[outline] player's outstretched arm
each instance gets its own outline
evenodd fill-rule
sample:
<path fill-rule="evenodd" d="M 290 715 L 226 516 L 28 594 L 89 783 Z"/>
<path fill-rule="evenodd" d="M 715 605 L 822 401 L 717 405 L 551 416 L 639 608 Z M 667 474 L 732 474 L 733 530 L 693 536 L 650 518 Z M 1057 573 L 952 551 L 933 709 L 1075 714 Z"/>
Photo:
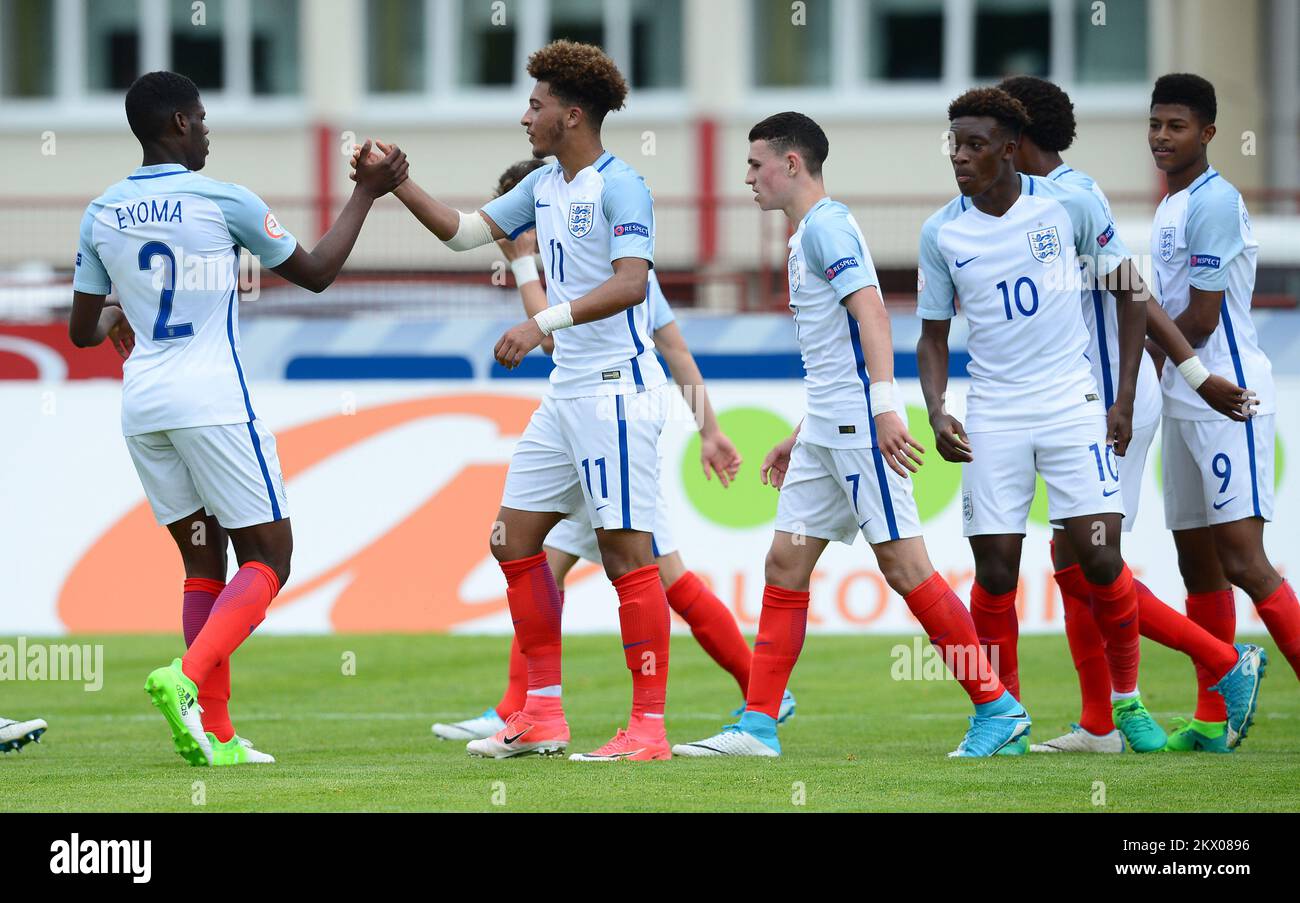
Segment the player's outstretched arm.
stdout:
<path fill-rule="evenodd" d="M 918 372 L 937 449 L 941 457 L 953 463 L 965 463 L 973 460 L 972 451 L 962 423 L 946 411 L 945 401 L 948 382 L 950 319 L 923 319 L 921 337 L 917 344 Z"/>
<path fill-rule="evenodd" d="M 1114 404 L 1108 412 L 1108 436 L 1116 455 L 1123 456 L 1132 437 L 1132 420 L 1136 391 L 1136 384 L 1147 333 L 1147 308 L 1145 301 L 1152 296 L 1130 259 L 1125 259 L 1103 279 L 1103 283 L 1112 293 L 1116 301 L 1119 345 L 1119 383 Z"/>
<path fill-rule="evenodd" d="M 496 243 L 505 256 L 515 277 L 526 315 L 531 318 L 536 316 L 548 307 L 547 297 L 538 273 L 534 256 L 537 251 L 536 231 L 530 229 L 522 233 L 514 240 L 507 238 L 499 239 Z M 554 336 L 546 335 L 540 345 L 545 354 L 550 355 L 554 352 Z"/>
<path fill-rule="evenodd" d="M 394 190 L 394 194 L 425 227 L 454 251 L 466 250 L 509 237 L 482 209 L 471 213 L 464 213 L 432 197 L 412 180 L 408 179 Z M 356 171 L 362 148 L 354 148 L 351 163 L 354 171 L 350 178 L 357 179 Z M 375 141 L 378 152 L 388 153 L 391 146 L 381 141 Z M 378 157 L 378 153 L 372 149 L 368 154 L 372 160 Z"/>
<path fill-rule="evenodd" d="M 858 324 L 865 362 L 871 380 L 868 390 L 875 427 L 876 445 L 891 468 L 902 477 L 916 472 L 923 463 L 921 459 L 924 449 L 909 433 L 901 414 L 903 410 L 901 399 L 896 399 L 894 391 L 894 353 L 889 315 L 875 286 L 865 286 L 844 297 L 843 303 Z"/>
<path fill-rule="evenodd" d="M 406 181 L 409 166 L 404 153 L 394 145 L 383 158 L 375 162 L 370 156 L 370 141 L 362 149 L 367 160 L 358 166 L 355 188 L 338 219 L 312 250 L 307 251 L 299 244 L 287 260 L 273 268 L 274 272 L 293 283 L 316 293 L 322 292 L 332 284 L 353 248 L 362 226 L 375 200 Z"/>
<path fill-rule="evenodd" d="M 507 331 L 498 342 L 494 350 L 494 358 L 507 369 L 515 368 L 522 358 L 554 330 L 596 321 L 615 315 L 644 300 L 646 296 L 649 267 L 649 261 L 640 257 L 622 257 L 612 262 L 613 275 L 586 295 L 576 301 L 549 307 L 540 314 Z"/>
<path fill-rule="evenodd" d="M 727 487 L 738 471 L 743 459 L 729 438 L 720 429 L 716 415 L 706 390 L 701 372 L 675 320 L 666 324 L 654 332 L 655 347 L 662 355 L 674 380 L 695 418 L 701 439 L 701 464 L 707 481 L 716 473 L 723 487 Z"/>
<path fill-rule="evenodd" d="M 1242 422 L 1249 418 L 1256 400 L 1256 394 L 1217 374 L 1211 374 L 1194 353 L 1194 349 L 1185 334 L 1154 298 L 1147 298 L 1147 328 L 1149 337 L 1169 358 L 1181 375 L 1212 409 L 1235 421 Z"/>
<path fill-rule="evenodd" d="M 111 340 L 120 357 L 125 360 L 134 348 L 134 333 L 121 307 L 115 305 L 105 306 L 106 296 L 75 291 L 69 325 L 69 337 L 75 346 L 81 348 L 98 346 L 107 338 Z"/>

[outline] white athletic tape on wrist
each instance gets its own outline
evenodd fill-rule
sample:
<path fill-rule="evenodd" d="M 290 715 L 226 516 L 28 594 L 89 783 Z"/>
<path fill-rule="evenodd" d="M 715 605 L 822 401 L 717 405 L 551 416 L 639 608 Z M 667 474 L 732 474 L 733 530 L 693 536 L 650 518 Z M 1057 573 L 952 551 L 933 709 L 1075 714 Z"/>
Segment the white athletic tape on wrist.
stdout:
<path fill-rule="evenodd" d="M 872 417 L 888 412 L 896 412 L 898 408 L 895 395 L 895 384 L 891 382 L 871 382 L 868 391 Z"/>
<path fill-rule="evenodd" d="M 518 285 L 521 289 L 526 284 L 539 281 L 539 276 L 536 261 L 533 256 L 529 256 L 517 258 L 511 262 L 510 267 Z"/>
<path fill-rule="evenodd" d="M 574 326 L 573 322 L 570 302 L 549 307 L 535 315 L 534 319 L 545 337 L 549 335 L 556 330 Z"/>
<path fill-rule="evenodd" d="M 1207 380 L 1211 374 L 1197 356 L 1194 355 L 1177 366 L 1178 371 L 1183 377 L 1194 392 Z"/>
<path fill-rule="evenodd" d="M 448 240 L 443 242 L 447 247 L 455 251 L 469 250 L 489 243 L 493 241 L 491 230 L 484 218 L 476 211 L 468 214 L 462 211 L 458 211 L 459 221 L 457 232 Z"/>

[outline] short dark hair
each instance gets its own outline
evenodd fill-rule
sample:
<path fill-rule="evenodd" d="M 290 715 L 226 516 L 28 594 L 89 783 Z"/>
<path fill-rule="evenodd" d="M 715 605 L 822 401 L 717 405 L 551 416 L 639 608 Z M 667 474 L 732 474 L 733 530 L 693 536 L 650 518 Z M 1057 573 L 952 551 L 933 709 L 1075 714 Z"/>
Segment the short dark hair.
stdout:
<path fill-rule="evenodd" d="M 753 126 L 747 138 L 751 142 L 761 140 L 768 142 L 777 153 L 784 153 L 794 148 L 805 161 L 809 174 L 819 176 L 829 153 L 829 143 L 824 131 L 813 119 L 801 113 L 790 111 L 771 115 Z"/>
<path fill-rule="evenodd" d="M 1068 95 L 1057 85 L 1047 80 L 1032 76 L 1013 76 L 1003 80 L 998 87 L 1023 105 L 1030 119 L 1023 131 L 1040 149 L 1052 152 L 1061 152 L 1070 147 L 1076 135 L 1076 123 L 1072 103 Z"/>
<path fill-rule="evenodd" d="M 499 197 L 510 191 L 530 173 L 546 164 L 541 160 L 534 158 L 517 162 L 508 167 L 500 176 L 493 197 Z"/>
<path fill-rule="evenodd" d="M 169 71 L 156 71 L 141 75 L 130 86 L 125 97 L 125 108 L 129 126 L 136 137 L 142 142 L 153 141 L 160 137 L 172 115 L 176 112 L 192 112 L 199 102 L 199 92 L 193 81 L 184 75 Z"/>
<path fill-rule="evenodd" d="M 1209 81 L 1198 75 L 1186 73 L 1173 73 L 1160 76 L 1155 82 L 1151 98 L 1151 107 L 1160 104 L 1174 104 L 1186 106 L 1197 114 L 1203 124 L 1211 124 L 1215 122 L 1217 113 L 1217 102 L 1214 86 Z"/>
<path fill-rule="evenodd" d="M 969 90 L 952 101 L 948 109 L 949 122 L 962 117 L 989 117 L 994 119 L 1000 127 L 1017 139 L 1021 133 L 1030 123 L 1030 117 L 1022 103 L 1000 88 L 987 87 Z"/>
<path fill-rule="evenodd" d="M 623 108 L 628 92 L 628 85 L 613 60 L 598 46 L 565 40 L 556 40 L 535 52 L 528 59 L 527 72 L 535 80 L 548 83 L 551 94 L 565 102 L 581 107 L 596 127 L 602 123 L 607 113 Z"/>

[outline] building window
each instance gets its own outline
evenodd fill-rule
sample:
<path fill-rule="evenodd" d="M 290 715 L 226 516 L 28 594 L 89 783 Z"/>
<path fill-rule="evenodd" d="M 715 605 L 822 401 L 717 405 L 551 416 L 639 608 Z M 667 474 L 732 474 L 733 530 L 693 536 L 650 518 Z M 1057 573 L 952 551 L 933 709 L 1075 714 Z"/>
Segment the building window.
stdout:
<path fill-rule="evenodd" d="M 368 82 L 370 91 L 376 93 L 413 93 L 425 90 L 425 21 L 423 0 L 367 0 L 368 51 Z"/>
<path fill-rule="evenodd" d="M 863 46 L 868 48 L 865 58 L 866 76 L 873 81 L 939 81 L 942 77 L 943 55 L 943 0 L 868 0 L 868 14 L 864 17 L 865 31 Z"/>
<path fill-rule="evenodd" d="M 604 47 L 606 43 L 604 26 L 605 12 L 603 5 L 592 0 L 551 0 L 550 7 L 551 18 L 550 29 L 550 40 L 565 39 Z"/>
<path fill-rule="evenodd" d="M 460 0 L 460 84 L 474 86 L 511 86 L 515 80 L 515 56 L 518 37 L 517 26 L 518 10 L 508 7 L 502 8 L 491 0 Z"/>
<path fill-rule="evenodd" d="M 977 78 L 995 80 L 1011 75 L 1022 74 L 1046 77 L 1051 73 L 1051 12 L 1047 0 L 979 0 L 976 11 L 975 30 L 975 74 Z"/>
<path fill-rule="evenodd" d="M 141 72 L 140 55 L 140 12 L 137 0 L 86 0 L 84 4 L 86 45 L 85 57 L 87 90 L 91 92 L 107 92 L 124 91 Z"/>
<path fill-rule="evenodd" d="M 188 76 L 200 90 L 221 91 L 226 85 L 224 52 L 225 45 L 224 24 L 225 0 L 210 0 L 196 9 L 191 0 L 171 0 L 171 69 Z"/>
<path fill-rule="evenodd" d="M 52 96 L 54 92 L 53 73 L 54 45 L 54 5 L 46 0 L 0 0 L 0 95 L 10 98 L 35 98 Z"/>
<path fill-rule="evenodd" d="M 810 87 L 830 85 L 832 0 L 809 0 L 796 6 L 787 0 L 755 0 L 753 40 L 754 71 L 757 84 L 766 87 Z"/>
<path fill-rule="evenodd" d="M 1104 5 L 1105 20 L 1097 20 L 1093 0 L 1075 0 L 1074 31 L 1076 46 L 1075 76 L 1080 82 L 1093 83 L 1141 82 L 1149 78 L 1147 59 L 1148 22 L 1146 3 L 1111 3 Z"/>
<path fill-rule="evenodd" d="M 679 88 L 682 84 L 683 67 L 682 54 L 683 35 L 682 20 L 682 0 L 635 0 L 632 7 L 631 38 L 631 83 L 634 88 Z"/>
<path fill-rule="evenodd" d="M 297 0 L 258 0 L 252 5 L 251 46 L 252 92 L 256 95 L 293 95 L 299 93 L 299 9 Z"/>

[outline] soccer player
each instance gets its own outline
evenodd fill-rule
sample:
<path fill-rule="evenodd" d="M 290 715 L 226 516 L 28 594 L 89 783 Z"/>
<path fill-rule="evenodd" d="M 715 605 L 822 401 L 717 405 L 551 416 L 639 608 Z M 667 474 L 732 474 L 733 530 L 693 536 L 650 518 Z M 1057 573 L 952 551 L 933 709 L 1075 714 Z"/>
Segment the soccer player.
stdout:
<path fill-rule="evenodd" d="M 506 578 L 508 601 L 520 649 L 528 664 L 528 689 L 523 705 L 494 736 L 468 743 L 470 754 L 497 758 L 563 752 L 570 738 L 561 698 L 561 598 L 542 545 L 555 524 L 585 510 L 595 530 L 605 572 L 617 591 L 625 659 L 634 686 L 628 724 L 594 752 L 569 756 L 580 762 L 671 759 L 664 721 L 669 660 L 669 607 L 651 547 L 658 491 L 658 445 L 669 391 L 649 329 L 648 272 L 653 263 L 654 218 L 651 194 L 636 170 L 604 149 L 600 132 L 605 115 L 624 106 L 628 85 L 612 60 L 595 46 L 560 40 L 532 54 L 526 69 L 536 81 L 522 120 L 535 158 L 556 157 L 479 211 L 464 213 L 438 202 L 410 181 L 396 194 L 417 218 L 452 250 L 467 250 L 535 228 L 547 268 L 549 307 L 502 335 L 493 352 L 498 363 L 512 369 L 548 335 L 555 334 L 551 387 L 514 450 L 490 547 Z"/>
<path fill-rule="evenodd" d="M 743 697 L 748 686 L 751 652 L 730 611 L 697 575 L 686 569 L 673 538 L 665 500 L 660 490 L 652 539 L 653 551 L 670 607 L 687 622 L 694 637 L 711 657 L 736 680 Z M 649 275 L 650 333 L 672 376 L 695 416 L 701 435 L 701 464 L 707 480 L 715 474 L 725 489 L 743 461 L 730 440 L 721 430 L 696 363 L 682 335 L 653 270 Z M 460 722 L 433 725 L 433 733 L 443 739 L 476 739 L 493 735 L 504 726 L 504 719 L 524 705 L 527 688 L 527 666 L 516 641 L 511 643 L 507 688 L 498 704 L 477 717 Z M 548 535 L 543 548 L 563 600 L 567 574 L 581 559 L 601 563 L 599 550 L 591 523 L 582 515 L 559 522 Z M 497 243 L 510 262 L 527 315 L 536 316 L 549 305 L 533 259 L 537 248 L 535 230 L 527 230 L 513 240 L 501 239 Z M 512 165 L 500 178 L 495 196 L 502 196 L 543 161 L 534 159 Z M 777 720 L 782 721 L 795 714 L 795 698 L 787 691 Z M 541 346 L 546 353 L 553 353 L 553 337 L 546 337 Z"/>
<path fill-rule="evenodd" d="M 1051 545 L 1056 580 L 1062 596 L 1067 638 L 1081 686 L 1082 710 L 1078 723 L 1062 736 L 1030 747 L 1035 752 L 1087 752 L 1116 753 L 1124 751 L 1123 735 L 1114 727 L 1110 695 L 1111 685 L 1101 637 L 1094 620 L 1086 583 L 1066 532 L 1057 527 Z M 1029 75 L 1007 78 L 998 86 L 1023 104 L 1030 118 L 1015 149 L 1014 161 L 1018 171 L 1095 194 L 1109 216 L 1110 206 L 1099 186 L 1086 174 L 1065 164 L 1060 154 L 1072 144 L 1076 129 L 1073 108 L 1067 93 L 1051 82 Z M 1141 581 L 1134 581 L 1138 592 L 1138 622 L 1141 635 L 1187 654 L 1216 679 L 1236 663 L 1237 653 L 1230 643 L 1218 639 L 1158 599 Z M 1124 508 L 1123 532 L 1131 532 L 1137 515 L 1146 456 L 1160 418 L 1161 396 L 1152 358 L 1142 353 L 1135 396 L 1133 438 L 1117 465 Z M 1103 288 L 1085 284 L 1082 294 L 1082 315 L 1089 332 L 1088 357 L 1106 408 L 1113 406 L 1119 381 L 1118 340 L 1118 311 L 1114 297 Z M 1185 373 L 1198 365 L 1191 347 L 1154 298 L 1147 297 L 1148 334 Z M 1249 392 L 1216 375 L 1205 379 L 1196 389 L 1207 403 L 1236 420 L 1244 421 Z M 977 625 L 995 636 L 1007 618 L 1014 622 L 1014 609 L 1009 605 L 1006 612 L 977 609 L 973 613 Z M 1007 655 L 1011 668 L 1002 672 L 1003 681 L 1018 685 L 1014 655 Z M 1014 641 L 1001 648 L 1014 651 Z"/>
<path fill-rule="evenodd" d="M 981 640 L 998 650 L 999 671 L 1014 680 L 1015 595 L 1023 538 L 1037 471 L 1047 483 L 1050 519 L 1062 530 L 1077 559 L 1110 672 L 1113 718 L 1130 746 L 1138 753 L 1163 749 L 1167 736 L 1143 706 L 1139 688 L 1138 588 L 1119 551 L 1123 505 L 1116 456 L 1124 456 L 1131 438 L 1134 398 L 1146 327 L 1145 289 L 1099 197 L 1016 171 L 1013 155 L 1029 118 L 1022 104 L 998 88 L 969 90 L 949 105 L 951 159 L 960 195 L 927 220 L 921 236 L 918 313 L 924 320 L 917 361 L 938 450 L 946 460 L 963 463 L 963 521 L 976 564 L 971 609 L 1009 612 L 1006 618 L 980 626 Z M 1118 381 L 1112 406 L 1105 408 L 1086 355 L 1089 338 L 1079 301 L 1085 283 L 1114 294 L 1118 320 Z M 945 410 L 949 329 L 959 296 L 969 324 L 970 385 L 966 427 Z M 1233 711 L 1234 728 L 1243 736 L 1254 714 L 1262 650 L 1244 646 L 1219 683 Z"/>
<path fill-rule="evenodd" d="M 0 717 L 0 752 L 21 751 L 22 747 L 29 742 L 40 742 L 40 738 L 49 727 L 43 719 L 33 719 L 21 721 Z"/>
<path fill-rule="evenodd" d="M 1014 747 L 1032 726 L 1027 712 L 1003 686 L 983 656 L 970 615 L 928 558 L 908 475 L 920 466 L 923 449 L 908 433 L 893 378 L 893 349 L 889 321 L 865 239 L 847 207 L 828 198 L 821 173 L 830 148 L 822 127 L 802 113 L 784 112 L 767 118 L 751 128 L 747 179 L 761 210 L 783 210 L 794 229 L 788 260 L 790 303 L 805 370 L 807 414 L 794 434 L 773 449 L 762 464 L 760 479 L 780 489 L 774 537 L 765 562 L 766 583 L 744 713 L 714 737 L 673 747 L 676 754 L 696 757 L 781 755 L 776 725 L 780 702 L 805 638 L 811 575 L 821 554 L 832 539 L 851 544 L 860 532 L 871 546 L 884 578 L 904 599 L 976 707 L 969 729 L 952 756 L 981 757 Z"/>
<path fill-rule="evenodd" d="M 198 90 L 188 78 L 172 72 L 151 72 L 136 79 L 125 96 L 126 117 L 143 150 L 142 166 L 90 203 L 81 223 L 69 336 L 78 347 L 96 346 L 109 336 L 124 353 L 122 423 L 126 442 L 154 514 L 175 540 L 185 567 L 183 622 L 187 653 L 147 676 L 146 689 L 170 726 L 175 749 L 193 766 L 275 761 L 240 740 L 229 721 L 229 657 L 263 619 L 268 606 L 288 577 L 292 544 L 288 507 L 274 437 L 254 412 L 239 355 L 237 284 L 240 247 L 246 248 L 283 278 L 318 293 L 330 285 L 345 261 L 375 200 L 402 182 L 408 170 L 404 155 L 395 147 L 380 163 L 366 163 L 336 224 L 310 252 L 279 224 L 265 203 L 246 188 L 200 176 L 208 153 L 208 130 Z M 227 583 L 227 542 L 233 543 L 240 568 Z M 105 306 L 105 298 L 115 284 L 122 306 Z"/>
<path fill-rule="evenodd" d="M 1274 503 L 1274 447 L 1276 400 L 1270 362 L 1260 349 L 1250 313 L 1258 248 L 1246 206 L 1238 191 L 1208 163 L 1208 145 L 1215 136 L 1216 96 L 1212 84 L 1195 74 L 1168 74 L 1156 80 L 1151 98 L 1148 141 L 1156 165 L 1166 175 L 1168 192 L 1156 211 L 1151 233 L 1155 289 L 1163 306 L 1209 369 L 1234 373 L 1236 382 L 1258 396 L 1254 417 L 1240 424 L 1211 409 L 1167 366 L 1162 375 L 1164 410 L 1162 445 L 1166 521 L 1173 533 L 1180 571 L 1188 592 L 1188 615 L 1215 635 L 1231 642 L 1235 633 L 1234 585 L 1246 591 L 1282 655 L 1300 675 L 1300 610 L 1295 591 L 1270 563 L 1263 546 L 1264 523 L 1272 518 Z M 1218 752 L 1233 745 L 1232 713 L 1212 691 L 1213 675 L 1197 668 L 1199 695 L 1194 717 L 1171 737 L 1173 749 Z"/>

